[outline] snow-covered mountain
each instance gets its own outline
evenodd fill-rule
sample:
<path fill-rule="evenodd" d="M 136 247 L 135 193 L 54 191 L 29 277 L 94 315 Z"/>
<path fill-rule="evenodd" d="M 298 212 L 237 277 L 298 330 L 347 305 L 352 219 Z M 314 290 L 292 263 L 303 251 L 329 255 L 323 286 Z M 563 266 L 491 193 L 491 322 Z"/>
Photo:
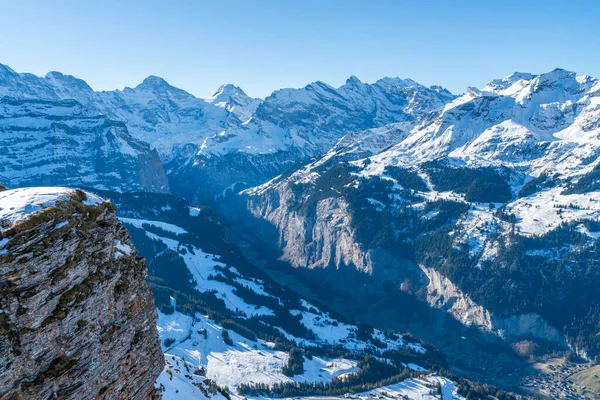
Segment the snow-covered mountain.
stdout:
<path fill-rule="evenodd" d="M 238 126 L 218 133 L 204 140 L 200 147 L 189 145 L 174 162 L 167 164 L 173 182 L 175 191 L 190 199 L 206 199 L 208 194 L 224 194 L 263 182 L 296 163 L 325 152 L 341 137 L 348 132 L 377 127 L 394 122 L 415 123 L 422 115 L 439 108 L 455 97 L 447 91 L 439 87 L 428 88 L 410 80 L 386 78 L 372 84 L 361 83 L 356 77 L 351 77 L 345 84 L 336 89 L 322 82 L 317 82 L 300 89 L 283 89 L 275 92 L 258 105 L 252 118 Z"/>
<path fill-rule="evenodd" d="M 245 192 L 251 213 L 276 225 L 284 258 L 297 267 L 317 268 L 335 265 L 340 269 L 350 267 L 382 279 L 392 278 L 400 287 L 422 288 L 419 296 L 433 306 L 445 309 L 465 325 L 474 325 L 511 341 L 530 336 L 560 344 L 586 357 L 597 357 L 600 347 L 594 326 L 600 319 L 594 304 L 600 283 L 596 269 L 589 264 L 598 250 L 600 143 L 600 81 L 591 77 L 558 69 L 541 75 L 518 73 L 492 82 L 480 90 L 472 88 L 437 111 L 422 116 L 413 124 L 395 124 L 346 135 L 324 155 L 284 175 Z"/>
<path fill-rule="evenodd" d="M 10 187 L 40 185 L 66 185 L 125 191 L 140 191 L 169 192 L 168 180 L 156 151 L 151 149 L 148 144 L 132 137 L 125 124 L 90 111 L 74 100 L 19 100 L 4 96 L 0 101 L 0 180 Z"/>
<path fill-rule="evenodd" d="M 264 100 L 251 98 L 235 85 L 223 85 L 209 99 L 200 99 L 152 75 L 136 87 L 97 93 L 82 80 L 53 71 L 42 77 L 17 73 L 0 64 L 0 181 L 12 187 L 36 184 L 76 185 L 116 191 L 170 192 L 195 204 L 217 203 L 225 210 L 237 200 L 265 225 L 248 225 L 250 234 L 276 243 L 282 260 L 294 266 L 327 272 L 330 284 L 352 293 L 374 295 L 392 288 L 435 309 L 444 309 L 464 325 L 475 326 L 509 342 L 533 339 L 565 348 L 591 359 L 600 354 L 600 342 L 596 334 L 600 316 L 595 303 L 600 285 L 594 259 L 600 258 L 600 80 L 560 69 L 542 74 L 516 73 L 456 97 L 439 86 L 426 87 L 409 79 L 385 78 L 369 85 L 352 76 L 338 89 L 319 81 L 302 88 L 278 90 Z M 143 237 L 148 248 L 165 250 L 156 265 L 169 261 L 186 266 L 192 275 L 164 287 L 184 289 L 186 302 L 199 290 L 187 286 L 204 259 L 217 266 L 219 251 L 202 248 L 197 240 L 148 229 L 138 220 L 155 221 L 169 206 L 147 215 L 128 214 L 134 236 Z M 246 289 L 221 283 L 249 278 L 236 263 L 201 272 L 207 287 L 226 293 L 237 309 L 225 309 L 235 317 L 246 309 L 245 319 L 272 326 L 298 337 L 270 319 L 267 303 L 236 302 L 233 292 Z M 194 310 L 175 320 L 211 325 L 214 319 L 197 316 Z M 179 217 L 160 221 L 190 232 Z M 296 319 L 306 310 L 296 305 L 285 310 Z M 349 272 L 369 276 L 369 286 Z M 253 339 L 251 345 L 267 351 L 265 343 Z M 158 289 L 167 277 L 159 276 L 154 284 Z M 285 312 L 282 320 L 299 328 Z M 215 333 L 225 326 L 216 322 Z M 228 347 L 220 353 L 241 350 Z"/>
<path fill-rule="evenodd" d="M 322 82 L 317 82 L 300 89 L 285 89 L 277 91 L 263 101 L 249 97 L 239 88 L 232 85 L 223 85 L 210 99 L 200 99 L 169 84 L 159 77 L 151 76 L 134 88 L 104 92 L 95 92 L 82 80 L 56 72 L 50 72 L 43 78 L 28 74 L 20 74 L 3 65 L 0 69 L 0 96 L 9 96 L 19 99 L 65 100 L 73 99 L 92 112 L 123 122 L 133 137 L 145 142 L 158 151 L 171 182 L 172 191 L 193 200 L 211 201 L 229 191 L 259 184 L 271 178 L 295 163 L 327 151 L 340 137 L 349 132 L 378 127 L 394 122 L 415 123 L 428 113 L 442 107 L 455 97 L 446 90 L 437 86 L 428 88 L 408 79 L 384 78 L 371 85 L 360 82 L 356 77 L 349 78 L 347 83 L 336 89 Z"/>
<path fill-rule="evenodd" d="M 162 158 L 168 160 L 172 155 L 172 150 L 183 144 L 191 143 L 200 144 L 209 133 L 213 134 L 230 126 L 238 125 L 245 121 L 255 110 L 259 100 L 249 98 L 242 90 L 231 85 L 222 86 L 212 98 L 205 100 L 197 98 L 186 92 L 170 85 L 160 77 L 150 76 L 134 88 L 127 87 L 122 90 L 95 92 L 83 80 L 57 72 L 49 72 L 44 78 L 29 74 L 17 73 L 6 66 L 0 66 L 0 96 L 10 96 L 18 99 L 75 100 L 91 111 L 102 114 L 125 123 L 133 136 L 150 144 L 159 151 Z"/>
<path fill-rule="evenodd" d="M 542 171 L 582 173 L 587 165 L 595 161 L 598 155 L 594 153 L 597 143 L 600 126 L 600 82 L 594 78 L 558 69 L 535 77 L 529 74 L 514 74 L 501 80 L 493 81 L 481 90 L 471 89 L 465 94 L 447 105 L 439 117 L 413 130 L 409 136 L 381 157 L 399 157 L 396 164 L 411 164 L 448 156 L 473 166 L 498 165 L 514 167 L 536 176 Z"/>

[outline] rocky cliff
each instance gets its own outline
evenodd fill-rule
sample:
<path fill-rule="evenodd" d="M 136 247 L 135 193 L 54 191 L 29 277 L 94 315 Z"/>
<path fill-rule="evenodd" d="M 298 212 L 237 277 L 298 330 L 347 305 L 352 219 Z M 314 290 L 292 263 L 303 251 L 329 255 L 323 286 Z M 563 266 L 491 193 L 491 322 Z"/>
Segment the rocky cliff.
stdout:
<path fill-rule="evenodd" d="M 13 187 L 64 185 L 121 191 L 132 191 L 169 192 L 169 185 L 157 151 L 150 148 L 148 144 L 133 138 L 125 124 L 89 110 L 74 100 L 51 101 L 47 100 L 21 100 L 5 97 L 0 99 L 0 179 Z"/>
<path fill-rule="evenodd" d="M 427 301 L 431 306 L 445 310 L 466 326 L 474 326 L 484 331 L 492 333 L 502 338 L 513 341 L 523 338 L 541 339 L 567 347 L 568 345 L 565 334 L 553 327 L 539 315 L 535 313 L 527 313 L 512 315 L 505 318 L 493 314 L 488 310 L 475 302 L 448 279 L 432 268 L 421 267 L 428 279 L 428 284 L 426 288 L 426 295 Z"/>
<path fill-rule="evenodd" d="M 382 247 L 368 248 L 359 242 L 356 220 L 357 214 L 347 199 L 353 196 L 341 196 L 336 193 L 319 200 L 311 207 L 306 207 L 311 201 L 311 197 L 323 193 L 317 181 L 303 187 L 311 178 L 299 179 L 297 173 L 288 178 L 276 180 L 244 192 L 247 208 L 257 219 L 267 221 L 276 228 L 278 244 L 282 251 L 281 258 L 297 268 L 323 268 L 332 267 L 338 269 L 350 268 L 371 276 L 380 281 L 393 282 L 396 287 L 405 292 L 411 292 L 434 308 L 446 311 L 465 326 L 472 326 L 509 341 L 514 341 L 524 338 L 541 339 L 568 347 L 564 333 L 552 326 L 537 313 L 516 313 L 506 316 L 497 315 L 475 301 L 448 278 L 434 269 L 412 262 L 398 253 L 387 251 Z M 339 285 L 357 293 L 359 288 L 347 281 Z M 371 235 L 379 234 L 377 230 L 369 230 Z M 343 182 L 342 175 L 335 178 Z M 377 196 L 372 191 L 368 195 Z"/>
<path fill-rule="evenodd" d="M 4 191 L 0 192 L 0 359 L 0 397 L 8 399 L 90 399 L 94 398 L 117 399 L 142 399 L 156 396 L 154 384 L 164 365 L 156 328 L 157 315 L 152 296 L 145 279 L 147 273 L 145 263 L 131 244 L 128 232 L 116 218 L 115 208 L 108 202 L 84 192 L 60 188 L 31 188 Z"/>

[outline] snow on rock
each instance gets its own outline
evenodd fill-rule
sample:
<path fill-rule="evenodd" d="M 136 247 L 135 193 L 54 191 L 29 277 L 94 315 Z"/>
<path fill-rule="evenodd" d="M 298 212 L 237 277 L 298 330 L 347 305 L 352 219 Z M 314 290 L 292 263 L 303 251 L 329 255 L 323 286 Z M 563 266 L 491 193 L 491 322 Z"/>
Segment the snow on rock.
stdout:
<path fill-rule="evenodd" d="M 114 245 L 114 246 L 118 251 L 115 252 L 114 257 L 116 259 L 118 259 L 124 256 L 129 256 L 131 255 L 133 251 L 132 247 L 126 244 L 125 244 L 118 240 L 115 240 Z"/>
<path fill-rule="evenodd" d="M 8 190 L 0 192 L 0 226 L 6 228 L 11 226 L 37 212 L 54 206 L 61 201 L 70 201 L 75 189 L 56 187 L 34 187 Z M 83 204 L 92 205 L 97 205 L 103 202 L 102 198 L 86 192 L 87 198 Z"/>
<path fill-rule="evenodd" d="M 45 98 L 30 100 L 16 100 L 12 97 L 0 97 L 0 146 L 3 150 L 0 159 L 2 180 L 14 187 L 45 185 L 91 187 L 116 191 L 129 190 L 145 190 L 159 192 L 168 192 L 168 183 L 158 156 L 147 143 L 132 137 L 126 125 L 85 107 L 80 103 L 71 99 L 50 101 Z M 22 98 L 22 94 L 14 97 Z"/>

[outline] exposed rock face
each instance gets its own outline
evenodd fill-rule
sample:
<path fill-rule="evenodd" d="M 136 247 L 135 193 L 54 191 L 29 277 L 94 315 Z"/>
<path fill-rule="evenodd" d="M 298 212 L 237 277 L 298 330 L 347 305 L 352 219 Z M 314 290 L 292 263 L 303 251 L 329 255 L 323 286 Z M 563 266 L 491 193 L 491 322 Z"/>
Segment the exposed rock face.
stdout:
<path fill-rule="evenodd" d="M 293 185 L 288 181 L 283 181 L 272 188 L 261 193 L 255 192 L 246 192 L 246 207 L 254 217 L 267 221 L 276 228 L 278 244 L 282 251 L 281 259 L 298 268 L 336 268 L 340 270 L 348 268 L 384 281 L 398 282 L 398 286 L 407 277 L 416 282 L 425 282 L 425 278 L 417 266 L 405 259 L 394 255 L 380 248 L 363 249 L 358 241 L 353 227 L 350 206 L 343 197 L 334 197 L 323 199 L 316 204 L 314 211 L 308 212 L 297 207 L 303 200 L 300 194 L 295 192 Z M 356 288 L 348 285 L 347 290 L 355 292 Z M 378 292 L 378 286 L 369 289 Z"/>
<path fill-rule="evenodd" d="M 477 304 L 448 279 L 432 268 L 421 267 L 429 280 L 427 287 L 427 301 L 431 306 L 443 309 L 450 313 L 455 319 L 468 326 L 475 326 L 480 329 L 494 334 L 510 341 L 522 338 L 532 338 L 541 339 L 567 346 L 567 342 L 564 334 L 547 323 L 540 315 L 533 313 L 513 315 L 507 318 L 503 318 L 493 314 L 483 307 Z"/>
<path fill-rule="evenodd" d="M 407 279 L 415 292 L 432 307 L 445 310 L 464 325 L 476 327 L 482 331 L 491 333 L 508 341 L 530 338 L 541 339 L 567 346 L 567 341 L 564 334 L 552 326 L 539 315 L 535 313 L 514 315 L 504 318 L 494 314 L 473 300 L 452 282 L 434 269 L 417 265 L 393 255 L 381 249 L 363 249 L 357 240 L 356 233 L 352 227 L 352 217 L 347 203 L 342 196 L 326 198 L 318 202 L 313 213 L 298 209 L 304 198 L 294 190 L 292 179 L 248 191 L 246 200 L 248 209 L 257 218 L 266 220 L 275 226 L 283 259 L 295 267 L 306 268 L 324 268 L 330 266 L 341 268 L 347 266 L 374 277 L 394 282 L 402 291 L 401 282 Z M 348 287 L 348 290 L 357 291 L 357 287 Z"/>
<path fill-rule="evenodd" d="M 275 190 L 267 192 L 260 196 L 248 196 L 248 208 L 255 217 L 265 219 L 277 227 L 279 234 L 279 244 L 283 252 L 283 258 L 295 267 L 322 268 L 332 265 L 339 267 L 343 265 L 352 265 L 361 272 L 372 273 L 373 265 L 370 255 L 362 251 L 354 239 L 354 233 L 350 226 L 350 215 L 348 214 L 346 202 L 340 198 L 328 198 L 318 203 L 314 214 L 309 214 L 293 209 L 300 202 L 296 197 L 292 188 L 288 182 L 282 182 Z"/>
<path fill-rule="evenodd" d="M 12 187 L 37 186 L 42 185 L 53 186 L 58 185 L 91 187 L 119 191 L 131 191 L 170 192 L 167 178 L 156 150 L 151 150 L 148 144 L 132 137 L 125 124 L 88 110 L 74 100 L 53 101 L 43 100 L 21 100 L 5 97 L 0 99 L 0 180 Z"/>
<path fill-rule="evenodd" d="M 46 399 L 50 398 L 79 399 L 105 398 L 110 399 L 142 399 L 156 396 L 154 382 L 162 370 L 164 363 L 156 329 L 157 316 L 152 295 L 146 282 L 146 266 L 133 247 L 127 231 L 117 219 L 115 209 L 111 204 L 84 192 L 57 188 L 3 190 L 0 198 L 0 289 L 0 397 L 10 399 Z"/>

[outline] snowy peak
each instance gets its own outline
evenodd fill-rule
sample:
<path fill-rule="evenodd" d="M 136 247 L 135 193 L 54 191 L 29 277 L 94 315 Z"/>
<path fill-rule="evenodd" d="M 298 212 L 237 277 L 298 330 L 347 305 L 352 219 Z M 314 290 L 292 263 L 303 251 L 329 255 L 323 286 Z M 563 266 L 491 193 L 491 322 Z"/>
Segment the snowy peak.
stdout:
<path fill-rule="evenodd" d="M 163 78 L 154 75 L 150 75 L 141 82 L 135 89 L 167 89 L 173 87 L 166 82 Z"/>
<path fill-rule="evenodd" d="M 232 84 L 227 84 L 219 87 L 212 97 L 205 99 L 206 102 L 218 107 L 224 108 L 235 117 L 235 121 L 227 121 L 229 125 L 235 125 L 241 122 L 247 122 L 255 112 L 262 100 L 249 97 L 241 88 Z"/>
<path fill-rule="evenodd" d="M 415 86 L 423 86 L 411 79 L 404 79 L 396 77 L 385 77 L 376 81 L 375 85 L 380 86 L 378 87 L 384 88 L 388 91 L 399 88 L 403 88 Z"/>
<path fill-rule="evenodd" d="M 529 73 L 518 72 L 514 72 L 514 73 L 504 78 L 500 79 L 496 79 L 491 82 L 481 90 L 487 92 L 499 93 L 507 89 L 516 83 L 522 81 L 530 81 L 537 76 Z"/>
<path fill-rule="evenodd" d="M 16 72 L 6 65 L 2 64 L 0 64 L 0 77 L 2 77 L 18 75 Z"/>
<path fill-rule="evenodd" d="M 276 91 L 270 96 L 266 98 L 259 110 L 260 116 L 270 121 L 272 115 L 276 115 L 280 118 L 292 117 L 296 118 L 301 114 L 309 117 L 310 123 L 327 127 L 327 134 L 362 130 L 415 118 L 417 113 L 439 108 L 455 97 L 449 92 L 439 87 L 428 88 L 409 79 L 391 78 L 383 78 L 372 84 L 364 83 L 354 76 L 350 76 L 345 83 L 337 89 L 321 81 L 314 82 L 301 89 L 284 89 Z M 335 117 L 339 113 L 339 119 Z"/>
<path fill-rule="evenodd" d="M 561 69 L 556 69 L 544 74 L 515 73 L 503 79 L 494 80 L 480 91 L 474 88 L 468 88 L 465 94 L 447 104 L 441 113 L 424 119 L 423 123 L 412 128 L 395 146 L 374 157 L 377 162 L 397 164 L 406 166 L 419 162 L 426 162 L 442 157 L 449 157 L 457 162 L 477 167 L 504 165 L 536 177 L 542 171 L 554 171 L 568 175 L 581 173 L 584 166 L 594 162 L 600 155 L 600 101 L 595 94 L 600 87 L 598 79 Z"/>
<path fill-rule="evenodd" d="M 562 69 L 558 68 L 550 72 L 542 74 L 537 77 L 532 81 L 534 93 L 545 91 L 552 91 L 557 94 L 570 95 L 584 92 L 590 89 L 593 83 L 597 82 L 597 80 L 586 75 L 580 74 Z"/>
<path fill-rule="evenodd" d="M 124 91 L 132 90 L 136 92 L 149 92 L 159 96 L 169 96 L 176 97 L 184 99 L 189 98 L 194 98 L 194 96 L 187 92 L 183 90 L 170 85 L 167 81 L 160 77 L 151 75 L 146 78 L 138 85 L 133 89 L 126 88 Z"/>
<path fill-rule="evenodd" d="M 346 81 L 344 86 L 349 87 L 359 87 L 364 85 L 362 81 L 358 78 L 356 76 L 352 75 Z"/>
<path fill-rule="evenodd" d="M 579 74 L 559 68 L 557 68 L 549 72 L 538 75 L 528 73 L 516 72 L 502 79 L 494 80 L 484 87 L 481 92 L 488 93 L 492 93 L 515 98 L 518 102 L 523 103 L 530 101 L 535 95 L 544 93 L 543 99 L 538 95 L 538 99 L 545 102 L 549 100 L 560 101 L 565 101 L 569 99 L 574 95 L 580 94 L 590 90 L 597 80 L 586 75 Z"/>
<path fill-rule="evenodd" d="M 248 97 L 246 93 L 239 87 L 232 84 L 227 84 L 220 86 L 211 98 L 207 99 L 207 101 L 215 101 L 217 102 L 221 100 L 233 98 L 238 97 Z"/>
<path fill-rule="evenodd" d="M 52 71 L 47 73 L 44 79 L 50 82 L 55 86 L 69 86 L 73 89 L 77 88 L 77 89 L 89 92 L 93 92 L 93 89 L 83 80 L 75 77 L 71 75 L 65 75 L 60 72 Z"/>

